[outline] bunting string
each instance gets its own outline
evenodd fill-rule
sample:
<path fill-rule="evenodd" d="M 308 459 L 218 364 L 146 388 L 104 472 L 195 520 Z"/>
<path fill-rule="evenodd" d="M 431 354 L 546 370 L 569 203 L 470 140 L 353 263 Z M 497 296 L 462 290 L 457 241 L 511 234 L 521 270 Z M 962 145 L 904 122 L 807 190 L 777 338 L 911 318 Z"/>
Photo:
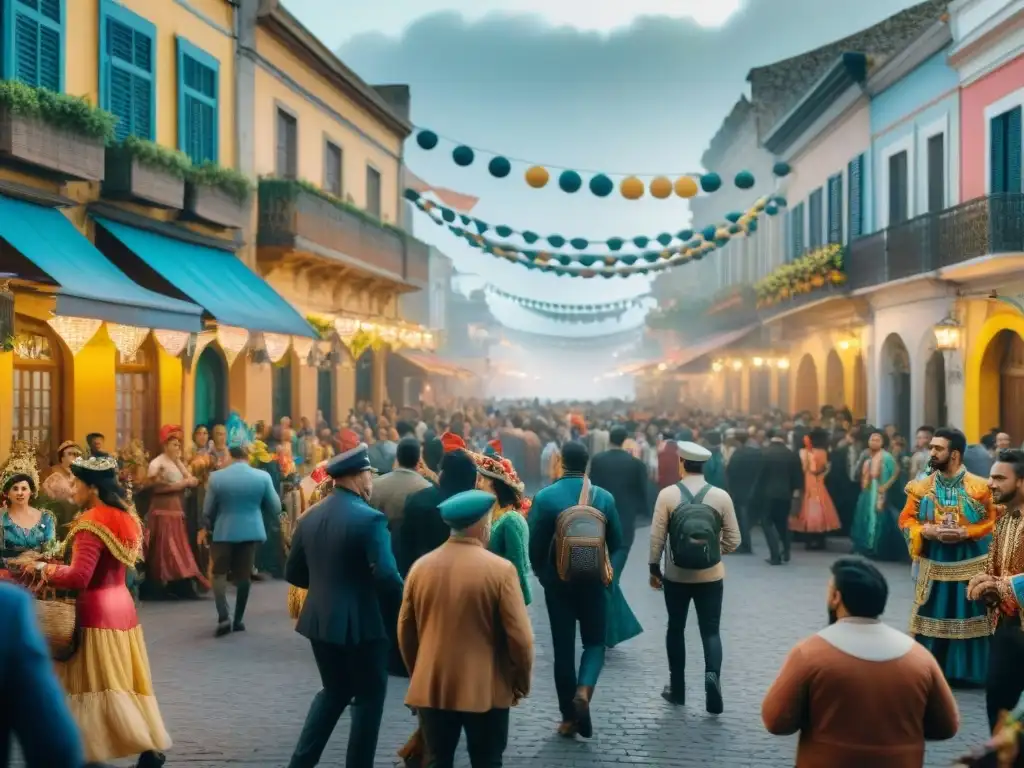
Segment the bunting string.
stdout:
<path fill-rule="evenodd" d="M 643 307 L 645 300 L 650 298 L 650 294 L 644 294 L 630 298 L 597 303 L 581 304 L 570 304 L 542 301 L 509 293 L 489 284 L 486 288 L 487 293 L 516 304 L 527 309 L 538 310 L 564 315 L 575 314 L 587 314 L 617 312 L 623 312 L 630 309 Z"/>

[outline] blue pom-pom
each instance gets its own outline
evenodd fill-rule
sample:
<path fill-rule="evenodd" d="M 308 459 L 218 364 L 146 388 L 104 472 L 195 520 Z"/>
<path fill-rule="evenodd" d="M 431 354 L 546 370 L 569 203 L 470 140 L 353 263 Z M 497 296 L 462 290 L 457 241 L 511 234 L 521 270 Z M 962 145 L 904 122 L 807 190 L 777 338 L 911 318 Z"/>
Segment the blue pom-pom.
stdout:
<path fill-rule="evenodd" d="M 777 195 L 772 197 L 772 201 L 777 207 L 781 208 L 785 208 L 787 205 L 787 199 L 781 195 Z"/>
<path fill-rule="evenodd" d="M 754 176 L 751 172 L 743 170 L 737 173 L 734 180 L 735 186 L 740 189 L 750 189 L 755 185 L 756 181 Z"/>
<path fill-rule="evenodd" d="M 498 236 L 503 238 L 507 238 L 511 237 L 514 231 L 512 228 L 504 225 L 499 225 L 495 227 L 495 232 Z"/>
<path fill-rule="evenodd" d="M 657 240 L 660 244 L 667 247 L 672 241 L 674 239 L 672 235 L 668 233 L 663 233 L 658 235 Z"/>
<path fill-rule="evenodd" d="M 743 213 L 733 211 L 725 215 L 726 220 L 732 223 L 737 222 L 742 217 Z"/>
<path fill-rule="evenodd" d="M 770 216 L 775 216 L 778 212 L 778 207 L 774 203 L 770 203 L 765 206 L 764 212 Z"/>
<path fill-rule="evenodd" d="M 748 223 L 747 227 L 747 231 L 750 233 L 757 232 L 758 224 L 756 220 L 753 220 Z"/>
<path fill-rule="evenodd" d="M 636 247 L 640 248 L 644 248 L 649 244 L 650 240 L 647 236 L 635 236 L 632 241 Z"/>
<path fill-rule="evenodd" d="M 723 237 L 724 238 L 719 238 L 715 240 L 715 245 L 718 247 L 723 247 L 729 243 L 729 238 Z"/>
<path fill-rule="evenodd" d="M 560 248 L 565 245 L 566 239 L 558 234 L 548 236 L 547 240 L 550 245 L 555 248 Z"/>
<path fill-rule="evenodd" d="M 619 262 L 630 266 L 634 265 L 638 258 L 634 255 L 626 255 L 618 258 Z"/>
<path fill-rule="evenodd" d="M 597 257 L 590 255 L 582 255 L 577 258 L 577 261 L 585 267 L 590 267 L 594 265 L 597 261 Z"/>
<path fill-rule="evenodd" d="M 437 134 L 429 130 L 422 130 L 418 132 L 416 139 L 417 143 L 421 149 L 428 150 L 434 149 L 439 144 L 439 138 Z"/>
<path fill-rule="evenodd" d="M 773 167 L 773 172 L 776 177 L 784 177 L 790 174 L 792 169 L 788 163 L 781 161 L 777 161 Z"/>
<path fill-rule="evenodd" d="M 589 182 L 589 187 L 592 194 L 599 197 L 606 197 L 614 191 L 614 184 L 610 178 L 603 174 L 599 174 L 592 177 Z"/>
<path fill-rule="evenodd" d="M 559 186 L 564 192 L 572 194 L 578 191 L 582 185 L 582 178 L 577 172 L 570 170 L 565 170 L 560 174 L 559 181 Z"/>
<path fill-rule="evenodd" d="M 693 230 L 689 229 L 684 229 L 677 233 L 677 238 L 682 241 L 687 241 L 693 238 L 694 234 Z"/>
<path fill-rule="evenodd" d="M 722 186 L 721 178 L 717 173 L 711 172 L 701 176 L 700 181 L 701 189 L 706 193 L 712 193 L 718 190 Z"/>
<path fill-rule="evenodd" d="M 539 235 L 531 231 L 525 231 L 520 234 L 526 243 L 531 244 L 535 243 L 539 239 Z"/>
<path fill-rule="evenodd" d="M 452 209 L 446 208 L 442 208 L 442 217 L 445 221 L 450 223 L 456 221 L 456 213 Z"/>
<path fill-rule="evenodd" d="M 577 250 L 585 250 L 589 245 L 589 241 L 585 238 L 581 238 L 577 237 L 572 239 L 569 243 Z"/>
<path fill-rule="evenodd" d="M 407 200 L 415 202 L 419 200 L 421 196 L 420 193 L 415 190 L 407 188 L 404 192 L 404 196 Z"/>
<path fill-rule="evenodd" d="M 455 164 L 461 167 L 466 167 L 472 164 L 475 158 L 475 154 L 471 147 L 462 145 L 455 148 L 452 153 L 452 157 Z"/>
<path fill-rule="evenodd" d="M 716 236 L 717 228 L 714 226 L 707 226 L 700 232 L 705 241 L 713 242 Z"/>
<path fill-rule="evenodd" d="M 491 175 L 496 178 L 505 178 L 511 173 L 511 163 L 507 158 L 500 156 L 495 156 L 490 161 L 488 165 L 488 169 Z"/>
<path fill-rule="evenodd" d="M 729 226 L 728 231 L 731 234 L 737 234 L 741 231 L 741 227 L 737 224 L 734 223 Z"/>
<path fill-rule="evenodd" d="M 625 242 L 622 238 L 614 237 L 609 239 L 605 242 L 610 251 L 619 251 L 624 246 Z"/>

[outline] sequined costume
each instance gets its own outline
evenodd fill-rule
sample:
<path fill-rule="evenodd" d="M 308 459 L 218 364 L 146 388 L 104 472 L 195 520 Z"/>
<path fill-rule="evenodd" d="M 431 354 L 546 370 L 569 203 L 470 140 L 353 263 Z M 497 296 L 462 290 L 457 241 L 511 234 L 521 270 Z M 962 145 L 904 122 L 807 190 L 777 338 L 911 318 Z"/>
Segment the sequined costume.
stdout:
<path fill-rule="evenodd" d="M 325 498 L 334 488 L 333 480 L 326 473 L 324 467 L 327 462 L 323 462 L 314 471 L 311 477 L 317 485 L 308 498 L 306 507 L 300 515 L 305 513 L 311 507 Z M 292 620 L 297 621 L 304 605 L 307 591 L 290 584 L 287 601 L 289 614 Z M 292 532 L 290 528 L 286 533 L 286 547 L 290 548 L 291 536 Z"/>
<path fill-rule="evenodd" d="M 907 502 L 900 516 L 899 525 L 905 536 L 911 556 L 919 560 L 914 603 L 911 613 L 909 633 L 933 652 L 948 680 L 978 685 L 984 682 L 988 663 L 991 624 L 984 604 L 967 600 L 966 588 L 972 577 L 985 571 L 997 513 L 986 481 L 961 469 L 950 478 L 939 471 L 907 484 Z M 956 543 L 944 543 L 923 538 L 922 532 L 924 525 L 940 525 L 947 519 L 966 530 L 968 538 Z"/>

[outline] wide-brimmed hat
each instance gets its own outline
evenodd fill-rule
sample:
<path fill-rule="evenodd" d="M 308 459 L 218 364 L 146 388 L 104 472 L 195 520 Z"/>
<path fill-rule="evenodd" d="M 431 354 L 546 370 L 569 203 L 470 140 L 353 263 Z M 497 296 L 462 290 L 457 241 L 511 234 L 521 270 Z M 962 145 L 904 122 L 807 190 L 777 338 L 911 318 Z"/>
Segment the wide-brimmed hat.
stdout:
<path fill-rule="evenodd" d="M 498 455 L 475 455 L 475 460 L 479 474 L 502 482 L 520 495 L 524 492 L 525 487 L 510 461 Z"/>

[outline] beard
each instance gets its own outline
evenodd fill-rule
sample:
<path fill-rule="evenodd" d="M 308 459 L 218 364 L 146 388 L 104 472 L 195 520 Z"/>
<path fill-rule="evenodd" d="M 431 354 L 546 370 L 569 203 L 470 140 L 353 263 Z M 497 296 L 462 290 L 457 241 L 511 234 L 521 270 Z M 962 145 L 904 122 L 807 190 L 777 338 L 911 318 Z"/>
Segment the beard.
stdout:
<path fill-rule="evenodd" d="M 830 626 L 835 624 L 838 619 L 837 614 L 835 610 L 831 608 L 827 609 L 828 619 L 828 623 Z"/>
<path fill-rule="evenodd" d="M 929 458 L 929 466 L 934 470 L 943 472 L 947 470 L 949 466 L 950 460 L 948 457 L 945 459 L 939 459 L 935 457 Z"/>

